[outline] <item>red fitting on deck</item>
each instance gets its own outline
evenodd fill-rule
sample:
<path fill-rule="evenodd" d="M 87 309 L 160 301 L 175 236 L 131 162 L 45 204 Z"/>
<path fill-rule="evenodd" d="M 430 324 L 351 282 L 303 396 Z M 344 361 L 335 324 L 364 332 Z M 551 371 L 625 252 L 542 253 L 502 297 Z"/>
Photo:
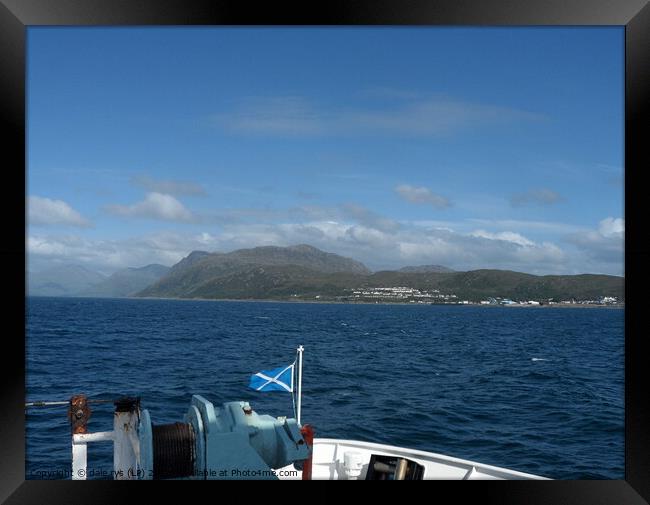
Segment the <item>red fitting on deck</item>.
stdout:
<path fill-rule="evenodd" d="M 301 426 L 300 432 L 305 442 L 311 450 L 310 454 L 307 460 L 305 460 L 303 464 L 302 475 L 302 480 L 312 480 L 312 465 L 313 449 L 314 431 L 312 426 L 308 424 Z"/>

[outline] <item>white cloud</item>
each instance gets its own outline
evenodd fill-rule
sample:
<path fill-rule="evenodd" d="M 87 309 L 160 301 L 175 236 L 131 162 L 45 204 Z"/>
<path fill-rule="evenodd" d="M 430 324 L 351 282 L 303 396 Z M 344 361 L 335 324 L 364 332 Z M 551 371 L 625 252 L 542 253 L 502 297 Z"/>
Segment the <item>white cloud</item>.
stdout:
<path fill-rule="evenodd" d="M 202 244 L 208 245 L 212 244 L 216 242 L 216 237 L 206 232 L 203 232 L 198 236 L 197 241 Z"/>
<path fill-rule="evenodd" d="M 624 219 L 620 218 L 607 217 L 599 222 L 598 228 L 586 231 L 579 232 L 567 235 L 564 239 L 575 246 L 589 258 L 603 272 L 609 264 L 618 264 L 620 270 L 622 270 L 624 250 Z"/>
<path fill-rule="evenodd" d="M 28 238 L 28 255 L 30 261 L 79 263 L 108 270 L 152 263 L 174 264 L 193 250 L 222 251 L 265 245 L 284 246 L 305 243 L 361 261 L 372 269 L 392 269 L 408 265 L 439 264 L 458 270 L 489 268 L 504 269 L 540 274 L 608 273 L 620 276 L 622 267 L 622 240 L 614 237 L 622 230 L 623 222 L 613 218 L 602 221 L 599 230 L 574 235 L 572 244 L 577 248 L 566 247 L 549 241 L 536 241 L 521 233 L 510 230 L 488 231 L 481 229 L 464 234 L 449 228 L 414 226 L 404 224 L 395 228 L 381 228 L 347 218 L 341 213 L 338 218 L 315 219 L 307 222 L 259 223 L 235 222 L 221 225 L 218 232 L 208 229 L 195 233 L 166 232 L 121 240 L 94 240 L 71 236 L 47 236 L 33 235 Z"/>
<path fill-rule="evenodd" d="M 57 200 L 36 196 L 31 196 L 27 198 L 28 215 L 28 222 L 33 225 L 62 225 L 80 227 L 90 227 L 91 223 L 67 203 L 61 200 Z"/>
<path fill-rule="evenodd" d="M 396 102 L 392 107 L 383 99 L 380 107 L 361 109 L 339 108 L 331 106 L 326 109 L 320 108 L 302 96 L 277 96 L 273 97 L 251 97 L 236 110 L 212 116 L 216 124 L 225 129 L 237 133 L 288 136 L 316 136 L 325 135 L 338 136 L 379 135 L 437 136 L 479 126 L 539 120 L 541 116 L 525 111 L 493 105 L 471 103 L 444 97 L 419 98 L 405 102 L 393 96 Z"/>
<path fill-rule="evenodd" d="M 234 132 L 243 133 L 299 136 L 319 134 L 323 133 L 327 121 L 321 114 L 314 110 L 310 103 L 302 97 L 296 96 L 281 96 L 268 98 L 254 97 L 250 98 L 241 109 L 230 114 L 221 114 L 214 117 L 218 124 Z"/>
<path fill-rule="evenodd" d="M 131 183 L 135 186 L 143 188 L 149 192 L 180 196 L 205 196 L 207 191 L 200 185 L 192 182 L 173 180 L 157 180 L 147 176 L 137 176 L 130 179 Z"/>
<path fill-rule="evenodd" d="M 521 234 L 509 231 L 504 232 L 492 233 L 482 230 L 477 230 L 469 234 L 470 236 L 479 237 L 485 238 L 493 240 L 501 240 L 514 243 L 523 246 L 531 246 L 535 244 L 523 236 Z"/>
<path fill-rule="evenodd" d="M 533 189 L 526 192 L 513 195 L 510 200 L 512 206 L 517 207 L 534 204 L 539 205 L 550 205 L 561 202 L 563 199 L 561 195 L 555 191 L 545 188 L 539 188 L 537 189 Z"/>
<path fill-rule="evenodd" d="M 472 218 L 466 221 L 477 225 L 508 229 L 512 230 L 533 231 L 537 231 L 555 233 L 572 233 L 586 231 L 584 227 L 570 224 L 547 221 L 541 221 L 519 220 L 507 219 L 497 220 Z"/>
<path fill-rule="evenodd" d="M 126 217 L 134 217 L 145 218 L 168 221 L 187 222 L 193 221 L 194 217 L 190 211 L 184 207 L 182 203 L 172 196 L 167 194 L 153 192 L 147 194 L 144 200 L 130 206 L 116 205 L 107 206 L 108 211 L 114 214 Z"/>
<path fill-rule="evenodd" d="M 598 230 L 601 235 L 606 238 L 612 238 L 619 239 L 623 238 L 624 230 L 624 220 L 621 218 L 615 218 L 609 217 L 599 222 Z"/>
<path fill-rule="evenodd" d="M 397 186 L 395 189 L 396 193 L 403 199 L 412 203 L 421 204 L 429 204 L 437 208 L 445 208 L 450 206 L 450 203 L 448 199 L 442 196 L 432 193 L 431 190 L 425 187 L 416 187 L 409 185 L 403 184 Z"/>
<path fill-rule="evenodd" d="M 559 247 L 547 242 L 537 243 L 520 234 L 508 231 L 497 233 L 491 233 L 481 230 L 466 234 L 437 228 L 428 230 L 424 236 L 411 231 L 409 238 L 402 243 L 402 250 L 411 263 L 435 263 L 461 270 L 488 268 L 508 269 L 533 273 L 560 273 L 567 268 L 567 257 Z"/>
<path fill-rule="evenodd" d="M 302 223 L 316 221 L 346 221 L 358 223 L 370 227 L 388 231 L 398 229 L 401 225 L 396 221 L 381 215 L 363 206 L 353 203 L 346 203 L 336 206 L 302 205 L 289 208 L 243 208 L 227 209 L 216 212 L 206 213 L 200 217 L 202 222 L 223 225 L 231 225 L 239 223 L 247 223 L 252 224 L 285 222 Z"/>
<path fill-rule="evenodd" d="M 567 237 L 570 242 L 587 249 L 594 248 L 595 251 L 600 247 L 608 248 L 612 247 L 618 250 L 622 250 L 624 235 L 624 219 L 609 217 L 600 221 L 597 229 L 580 232 L 572 234 Z"/>
<path fill-rule="evenodd" d="M 115 240 L 94 240 L 71 235 L 30 235 L 27 239 L 27 254 L 29 262 L 43 267 L 58 263 L 77 263 L 109 273 L 116 270 L 128 267 L 138 267 L 153 263 L 157 263 L 170 266 L 176 263 L 193 250 L 215 250 L 219 244 L 218 239 L 206 232 L 194 234 L 185 234 L 170 232 L 163 232 L 144 236 Z"/>
<path fill-rule="evenodd" d="M 253 247 L 257 245 L 278 245 L 283 246 L 301 243 L 308 243 L 324 250 L 348 256 L 363 262 L 373 269 L 395 268 L 411 264 L 440 264 L 459 270 L 486 268 L 501 268 L 536 273 L 564 273 L 569 259 L 559 247 L 549 242 L 537 243 L 517 233 L 507 232 L 491 235 L 487 231 L 482 236 L 458 233 L 450 230 L 404 226 L 394 230 L 382 230 L 359 224 L 334 221 L 314 221 L 309 223 L 259 224 L 237 224 L 226 226 L 218 238 L 218 249 L 223 251 L 244 247 Z"/>
<path fill-rule="evenodd" d="M 451 133 L 462 129 L 473 128 L 478 126 L 502 124 L 512 122 L 538 120 L 539 116 L 526 112 L 510 108 L 491 105 L 471 103 L 447 98 L 431 98 L 418 101 L 414 101 L 405 106 L 396 107 L 391 110 L 373 111 L 355 111 L 348 114 L 347 121 L 356 127 L 369 131 L 404 134 L 415 136 L 434 136 Z"/>
<path fill-rule="evenodd" d="M 341 206 L 342 214 L 344 218 L 351 219 L 362 225 L 382 231 L 394 231 L 399 228 L 399 224 L 394 220 L 381 216 L 366 208 L 355 204 L 346 204 Z"/>

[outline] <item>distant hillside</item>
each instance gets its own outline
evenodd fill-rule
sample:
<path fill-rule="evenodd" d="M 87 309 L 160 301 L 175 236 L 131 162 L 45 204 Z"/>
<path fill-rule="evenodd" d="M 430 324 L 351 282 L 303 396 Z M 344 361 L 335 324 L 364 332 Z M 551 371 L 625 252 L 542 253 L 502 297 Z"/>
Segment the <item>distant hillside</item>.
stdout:
<path fill-rule="evenodd" d="M 260 299 L 287 299 L 297 295 L 301 298 L 312 298 L 318 295 L 330 297 L 335 297 L 341 294 L 343 289 L 349 284 L 349 280 L 363 276 L 359 274 L 350 274 L 340 273 L 330 274 L 294 265 L 272 265 L 268 266 L 254 266 L 200 283 L 187 293 L 187 297 L 193 298 Z"/>
<path fill-rule="evenodd" d="M 321 272 L 328 273 L 343 272 L 350 273 L 369 274 L 370 270 L 363 264 L 355 260 L 332 253 L 325 252 L 309 245 L 302 244 L 288 247 L 265 246 L 248 249 L 242 249 L 221 255 L 222 257 L 248 264 L 259 265 L 294 265 L 312 269 Z"/>
<path fill-rule="evenodd" d="M 510 298 L 514 300 L 564 300 L 568 299 L 587 300 L 610 295 L 624 301 L 624 278 L 604 275 L 540 276 L 501 270 L 479 270 L 467 272 L 441 272 L 383 271 L 372 274 L 359 262 L 307 246 L 294 246 L 286 248 L 264 247 L 235 251 L 231 253 L 193 253 L 177 264 L 159 281 L 140 292 L 135 296 L 223 299 L 295 299 L 350 300 L 354 289 L 401 286 L 455 295 L 460 299 L 476 302 L 492 297 Z"/>
<path fill-rule="evenodd" d="M 269 246 L 238 250 L 228 253 L 207 253 L 195 251 L 172 267 L 168 274 L 151 286 L 141 291 L 137 296 L 160 297 L 198 297 L 197 292 L 207 293 L 205 285 L 212 285 L 214 290 L 219 283 L 242 274 L 243 279 L 257 268 L 272 268 L 268 271 L 277 272 L 285 272 L 281 278 L 287 278 L 291 271 L 300 272 L 305 278 L 305 271 L 311 272 L 310 277 L 314 279 L 324 274 L 344 274 L 367 275 L 371 272 L 360 262 L 332 253 L 328 253 L 307 245 L 298 245 L 286 247 Z M 261 289 L 255 288 L 249 281 L 250 290 L 257 293 Z M 239 287 L 236 290 L 241 296 L 246 297 Z"/>
<path fill-rule="evenodd" d="M 170 269 L 169 267 L 157 264 L 153 264 L 138 268 L 129 268 L 116 272 L 103 281 L 88 288 L 79 293 L 80 296 L 99 297 L 124 297 L 129 296 L 138 292 L 155 282 L 166 274 Z"/>
<path fill-rule="evenodd" d="M 204 251 L 193 251 L 186 257 L 182 259 L 177 263 L 171 267 L 171 272 L 177 272 L 185 269 L 190 267 L 199 261 L 207 256 L 210 256 L 211 253 Z"/>
<path fill-rule="evenodd" d="M 80 265 L 67 264 L 55 267 L 39 272 L 29 272 L 27 275 L 27 295 L 38 296 L 75 296 L 82 291 L 105 280 L 107 276 Z"/>
<path fill-rule="evenodd" d="M 454 270 L 440 265 L 423 265 L 419 266 L 410 266 L 404 267 L 398 270 L 399 272 L 410 273 L 447 273 L 454 272 Z"/>

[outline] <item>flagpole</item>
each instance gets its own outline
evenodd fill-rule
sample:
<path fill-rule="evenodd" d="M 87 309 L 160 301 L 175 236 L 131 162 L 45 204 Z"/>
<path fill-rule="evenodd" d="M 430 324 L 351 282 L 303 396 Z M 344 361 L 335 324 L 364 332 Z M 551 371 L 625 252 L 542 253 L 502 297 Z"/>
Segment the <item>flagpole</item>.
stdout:
<path fill-rule="evenodd" d="M 297 349 L 298 355 L 298 390 L 297 413 L 297 422 L 299 426 L 301 423 L 301 404 L 302 382 L 302 357 L 304 348 L 301 344 Z"/>

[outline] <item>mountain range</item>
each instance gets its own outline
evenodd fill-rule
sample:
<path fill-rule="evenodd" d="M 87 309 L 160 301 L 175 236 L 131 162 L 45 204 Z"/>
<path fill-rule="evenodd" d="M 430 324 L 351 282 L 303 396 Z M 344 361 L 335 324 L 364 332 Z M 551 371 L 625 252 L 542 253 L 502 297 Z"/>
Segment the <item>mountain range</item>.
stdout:
<path fill-rule="evenodd" d="M 125 297 L 135 294 L 153 283 L 166 274 L 171 268 L 156 263 L 139 268 L 127 268 L 116 272 L 109 276 L 104 275 L 79 265 L 64 265 L 39 272 L 29 272 L 28 277 L 28 294 L 38 296 L 72 296 L 95 297 Z"/>
<path fill-rule="evenodd" d="M 173 267 L 168 274 L 135 296 L 163 298 L 252 299 L 335 299 L 342 300 L 349 299 L 353 290 L 401 286 L 427 291 L 437 290 L 442 293 L 455 294 L 458 298 L 477 301 L 492 297 L 532 300 L 547 299 L 595 299 L 605 296 L 615 296 L 620 300 L 624 299 L 624 281 L 622 277 L 603 275 L 558 275 L 540 276 L 504 270 L 478 270 L 466 272 L 457 272 L 439 265 L 429 265 L 403 268 L 398 271 L 382 271 L 373 273 L 361 263 L 305 245 L 286 247 L 262 247 L 238 250 L 227 254 L 219 253 L 194 252 Z"/>
<path fill-rule="evenodd" d="M 67 264 L 50 268 L 46 270 L 38 272 L 28 272 L 27 279 L 27 288 L 28 294 L 42 296 L 74 296 L 83 291 L 106 280 L 107 276 L 89 269 L 81 265 Z"/>
<path fill-rule="evenodd" d="M 129 268 L 115 272 L 105 280 L 86 289 L 79 293 L 79 296 L 102 297 L 125 297 L 133 295 L 139 292 L 155 282 L 166 274 L 171 268 L 158 264 L 151 264 L 144 267 L 138 268 Z"/>
<path fill-rule="evenodd" d="M 565 299 L 588 300 L 609 296 L 624 300 L 624 277 L 591 274 L 539 276 L 512 271 L 488 269 L 460 272 L 438 265 L 428 265 L 405 267 L 395 271 L 372 272 L 358 261 L 302 244 L 288 247 L 265 246 L 238 250 L 227 253 L 194 251 L 170 268 L 158 265 L 121 270 L 108 277 L 95 274 L 83 268 L 73 286 L 69 286 L 53 273 L 30 276 L 30 294 L 56 296 L 96 296 L 101 297 L 130 296 L 160 298 L 334 300 L 349 300 L 354 290 L 402 286 L 424 291 L 454 294 L 460 299 L 478 301 L 493 297 L 527 300 Z M 74 277 L 72 268 L 67 268 L 68 279 Z"/>

